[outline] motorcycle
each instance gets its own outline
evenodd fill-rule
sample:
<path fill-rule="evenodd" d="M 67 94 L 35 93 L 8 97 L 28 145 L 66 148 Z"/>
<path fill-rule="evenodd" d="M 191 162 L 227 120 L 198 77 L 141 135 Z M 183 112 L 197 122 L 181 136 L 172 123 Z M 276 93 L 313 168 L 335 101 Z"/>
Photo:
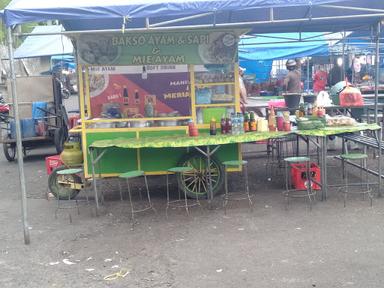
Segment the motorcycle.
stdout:
<path fill-rule="evenodd" d="M 0 122 L 2 122 L 7 123 L 9 118 L 9 114 L 10 108 L 9 106 L 5 101 L 2 95 L 0 93 Z"/>

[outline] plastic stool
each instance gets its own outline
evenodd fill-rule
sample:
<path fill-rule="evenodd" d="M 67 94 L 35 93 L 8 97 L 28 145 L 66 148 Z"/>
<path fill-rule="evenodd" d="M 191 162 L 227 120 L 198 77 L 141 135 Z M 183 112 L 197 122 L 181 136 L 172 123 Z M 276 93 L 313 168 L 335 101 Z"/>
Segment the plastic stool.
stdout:
<path fill-rule="evenodd" d="M 70 203 L 75 202 L 75 206 L 70 205 L 62 207 L 60 205 L 60 201 L 63 201 L 63 200 L 60 199 L 60 195 L 57 195 L 57 207 L 55 211 L 55 217 L 57 220 L 57 214 L 59 209 L 68 209 L 77 208 L 78 216 L 80 213 L 79 207 L 77 199 L 72 200 L 70 194 L 68 194 L 68 199 L 64 201 L 69 201 L 68 202 Z M 71 175 L 79 174 L 79 173 L 83 172 L 83 169 L 79 168 L 68 168 L 70 169 L 65 169 L 57 171 L 56 174 L 64 177 L 68 177 Z M 72 223 L 72 217 L 70 211 L 68 214 L 70 223 Z M 88 204 L 88 195 L 86 192 L 86 200 Z"/>
<path fill-rule="evenodd" d="M 226 161 L 221 164 L 224 166 L 225 195 L 224 193 L 223 198 L 223 203 L 224 213 L 226 214 L 228 202 L 231 201 L 237 201 L 248 200 L 249 206 L 251 211 L 252 211 L 252 207 L 253 205 L 249 191 L 248 176 L 248 162 L 244 160 L 234 160 L 232 161 Z M 245 183 L 245 192 L 228 192 L 228 181 L 227 168 L 230 167 L 237 167 L 239 166 L 243 166 L 244 168 L 243 175 L 244 173 Z"/>
<path fill-rule="evenodd" d="M 350 191 L 349 188 L 353 184 L 348 182 L 348 175 L 346 167 L 345 162 L 346 161 L 360 160 L 360 164 L 361 166 L 366 168 L 367 166 L 367 161 L 368 155 L 363 153 L 351 153 L 347 154 L 341 154 L 340 157 L 342 161 L 342 167 L 344 182 L 344 186 L 343 186 L 339 188 L 339 192 L 343 193 L 344 195 L 344 207 L 346 207 L 346 203 L 347 195 L 350 194 L 358 194 L 367 195 L 370 199 L 370 206 L 372 206 L 372 202 L 373 198 L 372 193 L 371 195 L 372 190 L 369 185 L 368 178 L 368 173 L 369 172 L 365 171 L 365 182 L 357 183 L 355 184 L 360 184 L 359 186 L 365 187 L 365 190 L 361 191 Z M 363 171 L 364 170 L 360 169 L 360 178 L 362 181 L 363 175 Z"/>
<path fill-rule="evenodd" d="M 286 203 L 285 207 L 287 210 L 289 203 L 289 198 L 308 198 L 309 202 L 310 210 L 312 210 L 312 203 L 316 198 L 316 190 L 312 190 L 312 182 L 310 168 L 310 157 L 289 157 L 283 159 L 286 163 L 285 168 L 285 182 L 286 190 L 282 193 L 286 200 L 285 203 Z M 298 163 L 305 164 L 306 169 L 307 181 L 306 190 L 292 189 L 291 176 L 290 170 L 291 164 L 295 164 L 293 163 Z"/>
<path fill-rule="evenodd" d="M 167 196 L 166 216 L 168 219 L 168 211 L 169 207 L 179 208 L 183 208 L 185 209 L 188 216 L 189 216 L 189 208 L 195 206 L 201 206 L 201 205 L 198 198 L 198 194 L 196 194 L 196 201 L 192 203 L 188 201 L 187 193 L 185 189 L 183 189 L 184 195 L 184 199 L 181 199 L 181 196 L 179 183 L 177 184 L 178 188 L 178 192 L 179 198 L 176 200 L 170 201 L 169 192 L 169 174 L 166 174 Z M 167 171 L 176 175 L 184 173 L 193 171 L 195 169 L 191 167 L 187 167 L 183 166 L 185 167 L 173 167 L 167 170 Z"/>
<path fill-rule="evenodd" d="M 134 171 L 130 171 L 120 174 L 118 177 L 126 180 L 130 205 L 131 209 L 131 213 L 132 229 L 134 229 L 135 221 L 135 213 L 138 213 L 146 211 L 151 209 L 152 210 L 156 213 L 156 211 L 152 204 L 150 196 L 147 178 L 144 171 L 138 170 L 132 170 Z M 133 205 L 131 190 L 129 182 L 129 179 L 137 178 L 143 176 L 144 178 L 147 194 L 148 204 L 149 205 L 141 209 L 136 210 Z M 119 184 L 120 196 L 122 200 L 122 188 L 119 180 Z"/>

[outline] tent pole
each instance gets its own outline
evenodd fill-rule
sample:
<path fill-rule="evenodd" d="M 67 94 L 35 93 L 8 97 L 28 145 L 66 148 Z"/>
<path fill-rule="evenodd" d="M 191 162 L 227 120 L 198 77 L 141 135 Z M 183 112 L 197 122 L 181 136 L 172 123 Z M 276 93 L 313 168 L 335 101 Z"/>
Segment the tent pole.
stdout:
<path fill-rule="evenodd" d="M 310 68 L 309 57 L 307 57 L 307 92 L 309 92 L 310 87 L 309 83 L 310 79 Z"/>
<path fill-rule="evenodd" d="M 13 104 L 13 110 L 15 123 L 16 133 L 17 159 L 19 175 L 20 184 L 21 192 L 22 216 L 22 220 L 24 233 L 24 244 L 30 244 L 30 237 L 28 224 L 27 219 L 27 198 L 26 191 L 24 170 L 23 161 L 23 156 L 21 136 L 21 132 L 18 102 L 17 96 L 15 68 L 14 63 L 13 46 L 12 31 L 10 26 L 7 29 L 8 51 L 9 55 L 10 67 L 11 89 L 12 100 Z"/>
<path fill-rule="evenodd" d="M 375 58 L 375 108 L 374 115 L 375 123 L 378 123 L 378 98 L 379 78 L 380 71 L 379 67 L 380 61 L 379 57 L 380 57 L 379 53 L 380 49 L 380 40 L 381 26 L 381 22 L 379 21 L 377 25 L 376 34 L 376 45 L 375 50 L 376 48 L 375 55 L 376 53 Z"/>
<path fill-rule="evenodd" d="M 343 31 L 342 44 L 342 61 L 341 78 L 343 82 L 345 79 L 345 67 L 346 69 L 345 62 L 346 62 L 345 55 L 345 45 L 346 33 L 347 32 Z"/>

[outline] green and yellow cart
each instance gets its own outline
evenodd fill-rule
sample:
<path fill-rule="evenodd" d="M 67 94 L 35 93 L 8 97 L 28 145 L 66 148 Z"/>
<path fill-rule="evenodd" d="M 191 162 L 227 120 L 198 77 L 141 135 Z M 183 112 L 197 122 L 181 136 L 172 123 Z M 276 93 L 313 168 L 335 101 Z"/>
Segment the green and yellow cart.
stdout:
<path fill-rule="evenodd" d="M 165 175 L 170 167 L 189 164 L 195 168 L 192 174 L 178 179 L 189 196 L 213 194 L 220 190 L 223 182 L 222 160 L 241 160 L 241 145 L 237 142 L 229 142 L 218 149 L 217 145 L 209 146 L 217 136 L 206 137 L 203 142 L 195 143 L 193 139 L 188 139 L 188 122 L 193 121 L 197 126 L 201 135 L 207 135 L 210 119 L 215 118 L 219 130 L 221 116 L 240 111 L 237 46 L 239 37 L 245 31 L 230 29 L 201 30 L 134 33 L 86 34 L 77 34 L 71 36 L 76 43 L 79 83 L 81 125 L 71 132 L 81 134 L 84 180 L 113 177 L 130 170 L 142 170 L 149 175 Z M 113 144 L 114 140 L 120 143 L 141 139 L 152 144 L 134 147 Z M 177 145 L 170 145 L 175 138 L 189 144 Z M 98 145 L 104 141 L 111 144 L 104 147 Z M 69 189 L 76 190 L 80 185 L 71 185 Z M 158 147 L 151 147 L 153 143 L 160 143 Z M 242 169 L 238 167 L 230 171 Z M 198 185 L 190 184 L 197 181 Z"/>

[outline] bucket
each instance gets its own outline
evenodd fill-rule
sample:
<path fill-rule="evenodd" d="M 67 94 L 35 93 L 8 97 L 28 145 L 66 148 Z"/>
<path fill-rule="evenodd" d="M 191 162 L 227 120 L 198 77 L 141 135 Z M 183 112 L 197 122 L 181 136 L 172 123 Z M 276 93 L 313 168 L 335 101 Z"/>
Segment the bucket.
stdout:
<path fill-rule="evenodd" d="M 295 93 L 287 93 L 283 95 L 284 97 L 286 107 L 294 109 L 299 107 L 300 100 L 301 98 L 301 94 Z"/>
<path fill-rule="evenodd" d="M 36 136 L 35 124 L 35 120 L 30 118 L 25 118 L 27 119 L 21 119 L 21 130 L 22 138 L 28 138 Z"/>
<path fill-rule="evenodd" d="M 305 95 L 303 96 L 304 102 L 305 103 L 315 104 L 314 103 L 316 99 L 318 97 L 314 95 Z"/>
<path fill-rule="evenodd" d="M 35 124 L 35 120 L 30 118 L 26 118 L 28 119 L 20 119 L 20 126 L 22 138 L 28 138 L 36 136 Z M 11 121 L 10 122 L 10 132 L 11 139 L 15 139 L 16 137 L 16 128 L 15 121 L 13 120 Z"/>
<path fill-rule="evenodd" d="M 48 103 L 46 102 L 33 102 L 32 105 L 32 118 L 36 120 L 45 118 L 46 116 L 46 112 L 39 109 L 40 108 L 46 110 L 47 110 Z"/>

